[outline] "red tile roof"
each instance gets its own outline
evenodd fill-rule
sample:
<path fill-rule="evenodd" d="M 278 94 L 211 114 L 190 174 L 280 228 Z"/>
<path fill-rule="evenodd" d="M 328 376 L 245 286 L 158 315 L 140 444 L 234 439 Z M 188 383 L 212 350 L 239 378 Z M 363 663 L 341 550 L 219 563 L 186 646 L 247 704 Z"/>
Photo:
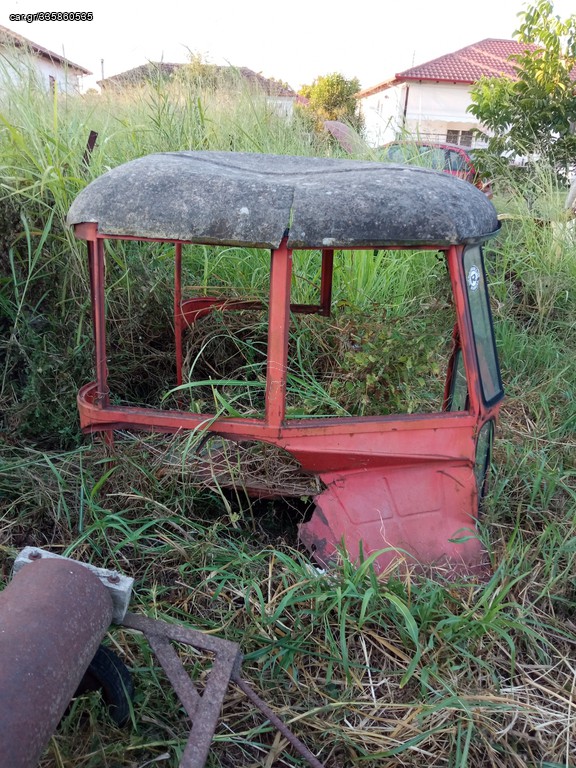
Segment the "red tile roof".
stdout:
<path fill-rule="evenodd" d="M 413 80 L 432 80 L 458 82 L 471 84 L 477 81 L 483 76 L 503 76 L 515 79 L 516 75 L 513 62 L 508 59 L 512 54 L 521 54 L 527 49 L 527 45 L 514 40 L 486 39 L 472 45 L 396 74 L 396 79 L 400 81 Z"/>
<path fill-rule="evenodd" d="M 513 62 L 509 61 L 510 55 L 521 53 L 529 46 L 513 40 L 485 39 L 474 44 L 396 74 L 393 78 L 360 92 L 357 97 L 367 96 L 406 81 L 433 81 L 469 84 L 476 82 L 483 76 L 503 76 L 516 79 Z"/>

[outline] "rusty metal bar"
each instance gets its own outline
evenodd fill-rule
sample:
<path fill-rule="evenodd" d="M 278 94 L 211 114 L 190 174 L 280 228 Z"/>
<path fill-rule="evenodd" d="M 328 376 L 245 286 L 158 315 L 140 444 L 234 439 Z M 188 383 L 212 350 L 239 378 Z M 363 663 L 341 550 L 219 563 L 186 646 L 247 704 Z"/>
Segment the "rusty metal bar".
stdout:
<path fill-rule="evenodd" d="M 324 316 L 329 316 L 331 313 L 332 288 L 333 276 L 334 249 L 327 249 L 322 251 L 321 274 L 320 299 L 321 310 L 320 313 Z"/>
<path fill-rule="evenodd" d="M 239 646 L 235 643 L 183 626 L 149 618 L 128 612 L 122 622 L 123 626 L 134 629 L 142 633 L 147 637 L 151 635 L 157 635 L 164 636 L 176 642 L 189 645 L 202 650 L 215 654 L 224 652 L 236 654 L 240 652 Z"/>
<path fill-rule="evenodd" d="M 128 613 L 123 621 L 123 625 L 143 633 L 148 641 L 193 724 L 179 768 L 202 768 L 205 764 L 220 714 L 222 705 L 232 673 L 241 660 L 241 652 L 238 645 L 223 639 L 204 634 L 196 630 Z M 214 655 L 212 666 L 202 696 L 198 693 L 175 650 L 169 645 L 169 639 L 209 652 Z"/>
<path fill-rule="evenodd" d="M 35 768 L 52 734 L 69 704 L 111 621 L 113 610 L 112 600 L 108 591 L 96 576 L 81 564 L 59 559 L 38 559 L 20 570 L 9 585 L 0 594 L 0 765 L 9 768 Z"/>
<path fill-rule="evenodd" d="M 313 754 L 283 722 L 250 687 L 243 679 L 236 675 L 232 675 L 232 680 L 236 684 L 271 723 L 286 739 L 308 762 L 314 768 L 325 768 L 323 764 Z"/>
<path fill-rule="evenodd" d="M 288 342 L 290 311 L 290 297 L 292 266 L 292 253 L 283 241 L 280 247 L 272 252 L 271 263 L 269 318 L 268 338 L 265 419 L 267 425 L 273 427 L 280 427 L 285 417 Z"/>
<path fill-rule="evenodd" d="M 193 727 L 188 739 L 181 763 L 181 768 L 202 768 L 206 762 L 217 722 L 220 716 L 223 702 L 231 676 L 236 665 L 240 663 L 241 655 L 239 647 L 235 653 L 223 651 L 215 657 L 202 697 L 202 707 L 198 708 L 193 720 Z"/>
<path fill-rule="evenodd" d="M 168 639 L 164 635 L 154 634 L 147 634 L 146 636 L 151 647 L 155 655 L 166 673 L 175 692 L 190 718 L 193 719 L 202 700 L 201 696 L 186 675 L 183 677 L 179 672 L 179 668 L 181 664 L 179 657 Z"/>
<path fill-rule="evenodd" d="M 87 143 L 82 159 L 82 165 L 87 169 L 89 166 L 92 152 L 96 143 L 98 136 L 98 132 L 91 130 L 88 138 Z"/>
<path fill-rule="evenodd" d="M 202 768 L 204 767 L 230 679 L 243 691 L 250 700 L 308 762 L 314 768 L 325 768 L 322 764 L 240 677 L 241 651 L 237 644 L 190 628 L 153 619 L 128 612 L 121 624 L 126 627 L 143 632 L 193 724 L 179 768 Z M 213 663 L 202 696 L 196 689 L 176 652 L 170 645 L 169 639 L 214 654 Z"/>
<path fill-rule="evenodd" d="M 96 402 L 101 407 L 106 407 L 109 403 L 108 373 L 106 343 L 105 312 L 105 266 L 104 241 L 98 238 L 92 250 L 93 256 L 91 263 L 91 277 L 93 286 L 92 290 L 95 299 L 94 308 L 95 365 L 96 369 L 97 391 Z"/>
<path fill-rule="evenodd" d="M 181 276 L 182 272 L 182 244 L 178 241 L 175 245 L 174 290 L 174 320 L 176 353 L 176 385 L 179 386 L 183 383 L 182 369 L 183 363 L 183 351 L 182 340 L 183 326 Z"/>

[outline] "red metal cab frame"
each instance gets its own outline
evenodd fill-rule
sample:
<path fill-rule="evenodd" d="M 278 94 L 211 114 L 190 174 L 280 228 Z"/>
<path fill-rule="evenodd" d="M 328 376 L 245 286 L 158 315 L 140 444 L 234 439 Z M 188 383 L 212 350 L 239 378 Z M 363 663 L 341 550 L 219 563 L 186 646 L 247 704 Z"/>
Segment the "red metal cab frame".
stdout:
<path fill-rule="evenodd" d="M 468 183 L 424 169 L 359 162 L 212 152 L 186 152 L 155 155 L 122 165 L 89 185 L 72 206 L 69 217 L 77 237 L 87 240 L 94 325 L 96 381 L 81 388 L 78 399 L 82 429 L 89 432 L 131 428 L 159 431 L 204 430 L 235 440 L 260 440 L 292 453 L 305 471 L 316 474 L 325 485 L 311 520 L 300 527 L 301 539 L 323 565 L 336 558 L 342 544 L 353 561 L 374 554 L 376 567 L 381 569 L 400 556 L 413 563 L 473 568 L 483 564 L 483 548 L 476 534 L 476 521 L 491 438 L 478 438 L 496 419 L 503 394 L 493 338 L 480 243 L 497 231 L 499 225 L 491 203 Z M 264 418 L 233 418 L 182 411 L 112 405 L 108 385 L 105 303 L 105 239 L 149 240 L 174 243 L 174 317 L 177 384 L 182 384 L 182 339 L 186 328 L 216 307 L 254 308 L 254 301 L 182 296 L 182 247 L 185 242 L 270 247 L 271 256 L 265 408 Z M 308 419 L 285 419 L 290 312 L 330 314 L 334 250 L 368 248 L 435 250 L 445 254 L 451 282 L 456 319 L 453 353 L 446 380 L 443 410 L 434 414 Z M 318 305 L 291 304 L 292 253 L 299 250 L 320 250 L 322 262 Z M 466 398 L 455 410 L 453 396 L 457 373 L 465 378 Z M 152 185 L 166 196 L 152 213 L 145 187 Z M 189 201 L 181 216 L 183 196 Z"/>

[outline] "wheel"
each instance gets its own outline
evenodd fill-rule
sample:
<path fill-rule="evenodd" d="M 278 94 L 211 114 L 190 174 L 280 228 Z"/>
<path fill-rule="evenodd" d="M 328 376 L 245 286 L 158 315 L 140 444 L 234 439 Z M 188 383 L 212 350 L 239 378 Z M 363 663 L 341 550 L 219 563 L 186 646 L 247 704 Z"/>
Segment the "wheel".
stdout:
<path fill-rule="evenodd" d="M 122 726 L 130 720 L 131 705 L 134 695 L 134 688 L 131 674 L 120 658 L 110 649 L 104 645 L 100 645 L 85 674 L 74 696 L 94 691 L 100 691 L 105 702 L 109 709 L 110 716 L 117 725 Z"/>

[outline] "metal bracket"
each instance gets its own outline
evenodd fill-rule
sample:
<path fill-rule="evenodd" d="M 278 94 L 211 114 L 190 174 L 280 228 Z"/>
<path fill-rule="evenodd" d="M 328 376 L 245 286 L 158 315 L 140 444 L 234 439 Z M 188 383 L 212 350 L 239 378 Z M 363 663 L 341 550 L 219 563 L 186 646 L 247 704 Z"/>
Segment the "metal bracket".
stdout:
<path fill-rule="evenodd" d="M 324 766 L 251 688 L 240 676 L 242 653 L 238 644 L 186 627 L 157 620 L 127 612 L 134 580 L 116 572 L 73 560 L 38 548 L 27 547 L 18 554 L 13 567 L 13 575 L 32 562 L 47 559 L 55 559 L 86 568 L 97 576 L 110 593 L 113 605 L 113 620 L 116 624 L 141 632 L 145 637 L 168 678 L 192 723 L 192 727 L 179 768 L 203 768 L 207 759 L 228 686 L 231 681 L 239 688 L 306 761 L 313 768 L 324 768 Z M 172 644 L 173 641 L 213 655 L 212 667 L 207 677 L 203 693 L 199 693 Z"/>
<path fill-rule="evenodd" d="M 230 681 L 234 682 L 252 702 L 306 760 L 312 768 L 325 768 L 322 764 L 270 709 L 240 676 L 242 654 L 239 646 L 235 643 L 182 626 L 127 613 L 121 624 L 144 634 L 193 724 L 179 768 L 202 768 L 205 764 L 221 710 L 222 704 Z M 202 696 L 197 690 L 170 641 L 178 642 L 213 654 L 213 663 Z"/>
<path fill-rule="evenodd" d="M 17 556 L 13 566 L 13 576 L 22 568 L 29 563 L 42 559 L 58 559 L 81 565 L 89 570 L 97 576 L 110 593 L 113 605 L 112 621 L 117 624 L 121 623 L 125 616 L 130 602 L 134 580 L 115 571 L 97 567 L 89 563 L 85 563 L 55 554 L 46 550 L 34 547 L 25 547 Z"/>

